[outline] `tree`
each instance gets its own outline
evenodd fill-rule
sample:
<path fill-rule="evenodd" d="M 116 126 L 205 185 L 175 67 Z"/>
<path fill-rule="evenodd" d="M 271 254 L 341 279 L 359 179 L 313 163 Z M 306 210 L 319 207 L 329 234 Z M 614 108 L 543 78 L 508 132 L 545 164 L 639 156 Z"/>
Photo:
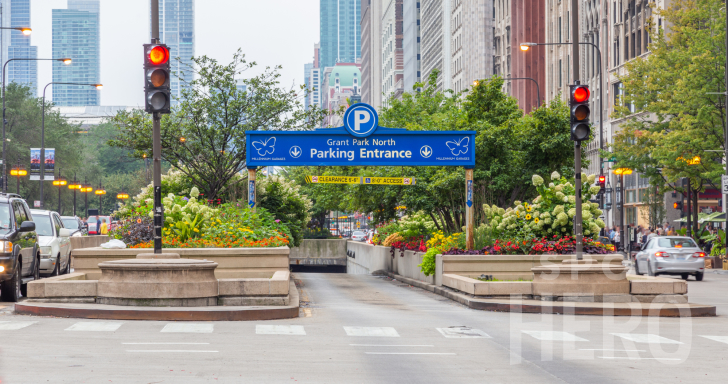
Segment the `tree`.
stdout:
<path fill-rule="evenodd" d="M 698 212 L 697 195 L 709 186 L 717 188 L 723 170 L 722 155 L 711 155 L 712 151 L 724 149 L 725 115 L 724 96 L 710 93 L 725 92 L 724 76 L 726 51 L 725 42 L 725 2 L 720 0 L 682 0 L 665 9 L 654 9 L 658 16 L 669 26 L 668 30 L 656 29 L 654 25 L 650 26 L 650 55 L 626 63 L 628 74 L 619 78 L 624 86 L 624 95 L 613 116 L 626 119 L 614 140 L 613 149 L 617 167 L 629 167 L 649 178 L 652 185 L 686 193 L 679 180 L 687 177 L 693 196 L 693 213 L 696 218 Z"/>
<path fill-rule="evenodd" d="M 171 114 L 163 116 L 161 122 L 162 158 L 181 171 L 203 191 L 208 199 L 214 199 L 226 193 L 230 180 L 245 168 L 247 148 L 244 133 L 249 130 L 305 130 L 320 126 L 324 111 L 313 108 L 304 112 L 300 101 L 309 91 L 303 87 L 298 90 L 280 88 L 278 66 L 273 68 L 267 67 L 259 75 L 246 77 L 240 80 L 235 79 L 255 69 L 256 63 L 247 61 L 239 49 L 230 64 L 224 65 L 206 56 L 194 58 L 193 79 L 182 78 L 182 94 Z M 118 137 L 108 142 L 113 146 L 130 150 L 139 158 L 151 152 L 152 117 L 140 109 L 131 112 L 121 111 L 110 120 L 118 129 Z M 246 89 L 239 87 L 241 82 Z"/>

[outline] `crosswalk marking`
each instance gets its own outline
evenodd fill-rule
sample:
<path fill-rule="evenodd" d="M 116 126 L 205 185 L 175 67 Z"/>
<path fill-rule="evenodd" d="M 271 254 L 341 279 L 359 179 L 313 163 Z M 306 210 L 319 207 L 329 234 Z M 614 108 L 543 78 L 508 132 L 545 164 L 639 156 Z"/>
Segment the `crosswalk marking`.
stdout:
<path fill-rule="evenodd" d="M 5 321 L 1 321 L 0 324 L 0 330 L 18 330 L 29 326 L 33 324 L 37 323 L 37 321 L 21 321 L 15 322 Z"/>
<path fill-rule="evenodd" d="M 708 336 L 702 335 L 701 337 L 709 339 L 715 341 L 728 344 L 728 336 Z"/>
<path fill-rule="evenodd" d="M 570 333 L 558 331 L 521 331 L 537 339 L 544 341 L 589 341 L 577 336 Z"/>
<path fill-rule="evenodd" d="M 282 335 L 306 335 L 306 333 L 303 326 L 299 325 L 256 325 L 256 334 L 260 334 L 269 335 L 273 334 Z"/>
<path fill-rule="evenodd" d="M 78 322 L 65 329 L 67 331 L 80 331 L 103 332 L 113 332 L 119 329 L 123 322 Z"/>
<path fill-rule="evenodd" d="M 198 323 L 168 323 L 160 332 L 173 333 L 212 333 L 214 328 L 214 324 Z"/>
<path fill-rule="evenodd" d="M 488 334 L 478 329 L 474 329 L 467 327 L 450 327 L 448 328 L 436 328 L 444 337 L 449 338 L 492 338 Z"/>
<path fill-rule="evenodd" d="M 356 336 L 379 337 L 399 337 L 399 335 L 395 329 L 390 327 L 350 327 L 344 326 L 343 328 L 348 336 Z"/>
<path fill-rule="evenodd" d="M 611 333 L 612 335 L 628 340 L 638 343 L 664 344 L 684 344 L 681 342 L 677 341 L 666 338 L 653 334 L 640 334 L 618 333 Z"/>

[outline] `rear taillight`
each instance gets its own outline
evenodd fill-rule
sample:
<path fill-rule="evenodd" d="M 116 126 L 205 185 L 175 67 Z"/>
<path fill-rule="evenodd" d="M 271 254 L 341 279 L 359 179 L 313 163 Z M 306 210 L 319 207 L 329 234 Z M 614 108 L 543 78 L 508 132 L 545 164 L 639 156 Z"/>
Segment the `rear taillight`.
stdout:
<path fill-rule="evenodd" d="M 670 256 L 669 255 L 667 252 L 656 252 L 655 255 L 655 257 L 665 258 Z"/>
<path fill-rule="evenodd" d="M 706 256 L 705 252 L 695 252 L 692 256 L 692 257 L 699 258 L 704 258 Z"/>

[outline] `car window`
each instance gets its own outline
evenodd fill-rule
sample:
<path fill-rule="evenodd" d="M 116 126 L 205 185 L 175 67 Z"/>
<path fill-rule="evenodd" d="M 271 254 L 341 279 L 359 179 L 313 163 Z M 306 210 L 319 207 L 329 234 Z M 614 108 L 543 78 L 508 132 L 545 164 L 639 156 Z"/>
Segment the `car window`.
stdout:
<path fill-rule="evenodd" d="M 8 204 L 0 204 L 0 228 L 5 229 L 9 229 L 11 224 L 10 209 L 10 205 Z"/>
<path fill-rule="evenodd" d="M 53 236 L 53 227 L 51 221 L 50 215 L 47 214 L 43 215 L 38 214 L 34 217 L 34 221 L 36 225 L 36 229 L 37 235 L 42 236 Z"/>
<path fill-rule="evenodd" d="M 72 218 L 68 218 L 66 219 L 62 219 L 62 222 L 65 228 L 72 229 L 78 229 L 80 228 L 79 224 L 77 220 Z"/>
<path fill-rule="evenodd" d="M 696 248 L 697 246 L 692 239 L 688 238 L 660 238 L 657 239 L 659 247 L 666 248 L 681 248 L 685 247 Z"/>
<path fill-rule="evenodd" d="M 63 228 L 63 226 L 58 216 L 59 215 L 53 214 L 52 215 L 56 235 L 58 235 L 61 228 Z"/>

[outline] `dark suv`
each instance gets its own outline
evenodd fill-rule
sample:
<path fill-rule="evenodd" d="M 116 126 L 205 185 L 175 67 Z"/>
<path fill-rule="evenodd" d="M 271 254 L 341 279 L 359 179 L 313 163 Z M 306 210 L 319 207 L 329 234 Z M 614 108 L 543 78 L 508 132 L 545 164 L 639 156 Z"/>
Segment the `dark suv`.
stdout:
<path fill-rule="evenodd" d="M 17 302 L 21 295 L 27 294 L 27 282 L 40 279 L 40 254 L 34 222 L 25 201 L 17 194 L 0 193 L 0 297 L 2 301 Z"/>

